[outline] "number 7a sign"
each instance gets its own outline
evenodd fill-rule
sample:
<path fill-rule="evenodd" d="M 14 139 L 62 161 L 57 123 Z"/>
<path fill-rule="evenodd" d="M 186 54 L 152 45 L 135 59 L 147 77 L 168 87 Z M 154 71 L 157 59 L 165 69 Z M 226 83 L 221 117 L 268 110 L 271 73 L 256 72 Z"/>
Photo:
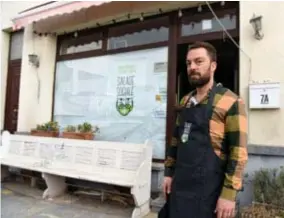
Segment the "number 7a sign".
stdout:
<path fill-rule="evenodd" d="M 269 104 L 269 95 L 267 94 L 261 94 L 261 97 L 260 104 Z"/>
<path fill-rule="evenodd" d="M 278 83 L 267 83 L 265 84 L 253 84 L 249 85 L 249 105 L 251 109 L 273 109 L 280 108 L 280 84 Z"/>

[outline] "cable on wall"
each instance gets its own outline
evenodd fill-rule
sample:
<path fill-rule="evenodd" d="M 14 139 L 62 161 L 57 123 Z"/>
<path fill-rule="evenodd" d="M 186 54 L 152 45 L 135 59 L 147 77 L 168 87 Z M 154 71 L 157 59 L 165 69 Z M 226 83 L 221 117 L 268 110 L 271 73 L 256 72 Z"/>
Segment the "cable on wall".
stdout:
<path fill-rule="evenodd" d="M 40 78 L 39 74 L 38 69 L 36 66 L 36 71 L 37 87 L 37 100 L 38 104 L 40 100 L 41 84 Z M 36 34 L 34 30 L 35 28 L 35 22 L 33 22 L 33 35 L 32 40 L 33 54 L 35 54 L 35 41 L 34 37 Z"/>
<path fill-rule="evenodd" d="M 249 82 L 253 81 L 251 79 L 251 74 L 252 62 L 251 58 L 237 43 L 233 38 L 229 32 L 227 30 L 212 8 L 209 2 L 207 0 L 206 3 L 209 9 L 219 24 L 222 28 L 223 30 L 229 38 L 238 49 L 248 58 L 249 62 Z"/>

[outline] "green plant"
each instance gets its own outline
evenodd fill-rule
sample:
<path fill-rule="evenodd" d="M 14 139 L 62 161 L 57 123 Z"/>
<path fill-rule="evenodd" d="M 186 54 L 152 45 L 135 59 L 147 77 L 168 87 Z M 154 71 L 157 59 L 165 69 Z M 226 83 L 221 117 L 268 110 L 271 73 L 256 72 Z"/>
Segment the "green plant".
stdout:
<path fill-rule="evenodd" d="M 72 125 L 68 125 L 64 128 L 64 132 L 76 132 L 77 130 L 76 131 L 76 126 Z"/>
<path fill-rule="evenodd" d="M 58 122 L 54 121 L 50 121 L 48 122 L 43 124 L 39 124 L 36 126 L 36 130 L 43 131 L 59 131 L 59 127 Z"/>
<path fill-rule="evenodd" d="M 236 217 L 243 218 L 284 218 L 284 210 L 283 210 L 280 208 L 276 207 L 273 205 L 266 204 L 262 203 L 254 203 L 254 204 L 248 207 L 247 207 L 242 208 L 240 215 Z"/>
<path fill-rule="evenodd" d="M 284 168 L 282 167 L 281 167 L 277 169 L 262 169 L 256 172 L 253 179 L 253 183 L 254 201 L 274 205 L 278 207 L 284 208 Z"/>
<path fill-rule="evenodd" d="M 77 129 L 78 129 L 79 132 L 84 133 L 94 133 L 99 132 L 99 127 L 95 126 L 93 126 L 89 123 L 85 122 L 83 124 L 79 124 Z"/>
<path fill-rule="evenodd" d="M 253 174 L 251 180 L 246 182 L 252 183 L 254 197 L 253 200 L 253 204 L 240 210 L 240 218 L 255 218 L 259 217 L 272 218 L 284 218 L 284 167 L 269 169 L 261 169 Z M 248 177 L 248 175 L 245 175 L 246 180 Z"/>

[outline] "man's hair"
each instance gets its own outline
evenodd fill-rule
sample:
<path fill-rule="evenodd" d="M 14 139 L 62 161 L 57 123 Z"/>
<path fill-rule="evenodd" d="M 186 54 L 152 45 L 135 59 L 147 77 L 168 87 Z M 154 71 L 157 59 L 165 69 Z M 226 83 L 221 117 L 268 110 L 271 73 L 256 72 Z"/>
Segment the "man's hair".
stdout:
<path fill-rule="evenodd" d="M 216 62 L 217 60 L 217 52 L 214 46 L 207 42 L 196 42 L 193 44 L 189 45 L 188 50 L 188 52 L 194 49 L 203 48 L 206 50 L 211 60 L 212 61 Z"/>

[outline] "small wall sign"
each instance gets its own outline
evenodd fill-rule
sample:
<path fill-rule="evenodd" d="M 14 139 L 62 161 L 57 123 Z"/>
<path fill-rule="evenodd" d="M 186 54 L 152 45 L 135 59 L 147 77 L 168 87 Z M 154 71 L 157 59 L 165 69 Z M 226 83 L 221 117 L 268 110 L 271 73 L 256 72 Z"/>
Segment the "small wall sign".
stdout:
<path fill-rule="evenodd" d="M 210 20 L 202 20 L 202 30 L 211 30 L 212 28 L 212 20 L 208 19 Z"/>
<path fill-rule="evenodd" d="M 280 83 L 263 83 L 259 84 L 250 84 L 249 87 L 249 103 L 250 109 L 275 109 L 280 108 Z"/>

